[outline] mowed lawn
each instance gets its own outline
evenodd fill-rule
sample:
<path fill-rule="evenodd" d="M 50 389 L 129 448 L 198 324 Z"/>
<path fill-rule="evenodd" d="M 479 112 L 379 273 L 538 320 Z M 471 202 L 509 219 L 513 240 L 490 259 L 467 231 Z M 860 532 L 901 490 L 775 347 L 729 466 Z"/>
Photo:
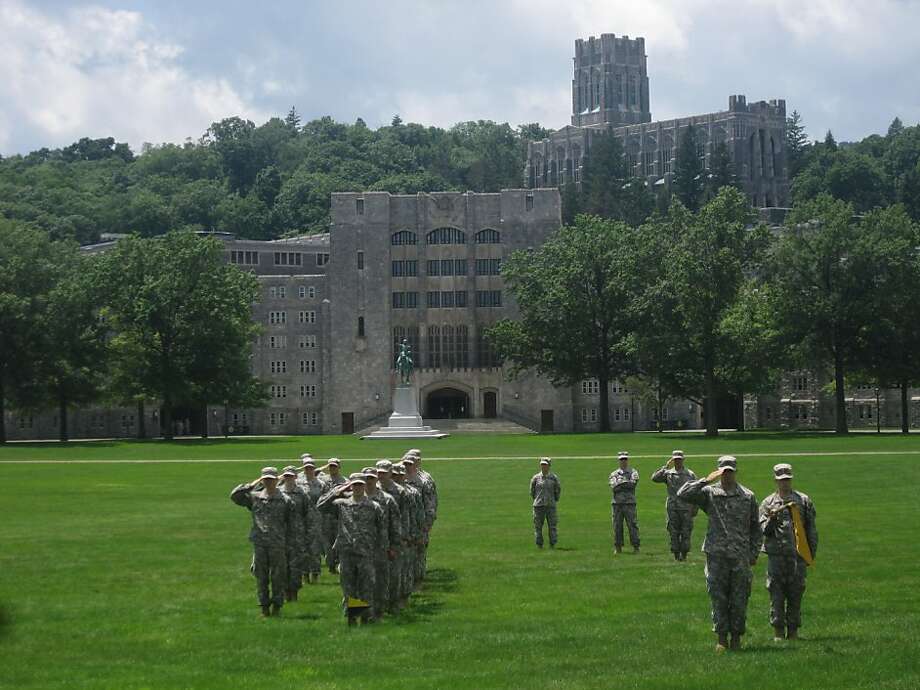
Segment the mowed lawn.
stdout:
<path fill-rule="evenodd" d="M 404 614 L 373 626 L 348 630 L 341 614 L 338 582 L 328 574 L 285 608 L 281 619 L 260 620 L 249 566 L 248 513 L 228 500 L 234 484 L 253 478 L 269 459 L 279 465 L 309 449 L 317 457 L 342 456 L 346 473 L 366 465 L 357 458 L 396 457 L 406 446 L 399 442 L 364 442 L 342 437 L 10 445 L 0 448 L 0 482 L 4 489 L 0 541 L 0 686 L 12 688 L 643 688 L 920 688 L 920 546 L 919 539 L 920 436 L 732 434 L 711 441 L 694 434 L 637 435 L 461 436 L 421 444 L 442 501 L 429 555 L 429 579 Z M 698 517 L 689 562 L 672 561 L 664 525 L 664 488 L 648 479 L 675 446 L 689 453 L 688 465 L 702 476 L 723 451 L 739 455 L 739 479 L 761 499 L 772 491 L 771 466 L 784 458 L 794 463 L 796 487 L 811 495 L 817 508 L 820 543 L 817 563 L 809 576 L 801 641 L 773 644 L 764 585 L 765 556 L 757 563 L 744 652 L 715 655 L 700 548 L 707 517 Z M 636 456 L 642 553 L 612 556 L 607 476 L 621 447 Z M 539 551 L 533 546 L 528 485 L 539 455 L 550 454 L 563 485 L 559 549 Z"/>

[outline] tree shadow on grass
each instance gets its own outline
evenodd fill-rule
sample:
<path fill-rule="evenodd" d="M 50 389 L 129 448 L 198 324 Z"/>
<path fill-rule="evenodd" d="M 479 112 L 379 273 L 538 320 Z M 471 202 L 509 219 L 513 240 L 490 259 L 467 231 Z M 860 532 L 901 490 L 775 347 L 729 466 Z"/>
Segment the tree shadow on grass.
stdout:
<path fill-rule="evenodd" d="M 456 573 L 453 569 L 441 568 L 435 568 L 427 571 L 425 579 L 423 583 L 423 593 L 427 592 L 432 593 L 436 592 L 441 593 L 451 593 L 457 590 L 458 577 Z"/>
<path fill-rule="evenodd" d="M 578 549 L 574 547 L 556 546 L 553 550 L 561 552 L 573 552 L 578 550 Z"/>
<path fill-rule="evenodd" d="M 443 596 L 457 591 L 459 578 L 455 570 L 447 568 L 436 568 L 428 570 L 421 590 L 412 596 L 408 605 L 398 615 L 391 618 L 392 623 L 402 625 L 418 623 L 437 616 L 445 606 Z"/>
<path fill-rule="evenodd" d="M 322 616 L 314 612 L 301 612 L 295 613 L 285 610 L 281 617 L 282 621 L 286 620 L 293 621 L 308 621 L 319 620 Z"/>
<path fill-rule="evenodd" d="M 2 605 L 0 605 L 0 638 L 4 637 L 9 631 L 11 619 L 6 608 Z"/>

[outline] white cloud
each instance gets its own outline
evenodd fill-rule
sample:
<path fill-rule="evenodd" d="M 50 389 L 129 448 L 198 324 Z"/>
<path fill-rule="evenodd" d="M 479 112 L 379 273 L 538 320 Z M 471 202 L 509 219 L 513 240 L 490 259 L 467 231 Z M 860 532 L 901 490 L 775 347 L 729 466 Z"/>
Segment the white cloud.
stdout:
<path fill-rule="evenodd" d="M 266 116 L 244 98 L 227 79 L 192 74 L 179 63 L 183 48 L 159 37 L 140 13 L 85 6 L 57 15 L 41 12 L 17 0 L 0 0 L 0 81 L 5 89 L 0 96 L 0 122 L 17 122 L 20 129 L 34 132 L 50 146 L 64 145 L 80 137 L 113 136 L 137 149 L 144 142 L 180 141 L 203 132 L 214 121 L 230 115 L 239 115 L 262 121 Z M 3 139 L 4 128 L 0 126 L 0 146 L 18 148 L 8 132 Z"/>

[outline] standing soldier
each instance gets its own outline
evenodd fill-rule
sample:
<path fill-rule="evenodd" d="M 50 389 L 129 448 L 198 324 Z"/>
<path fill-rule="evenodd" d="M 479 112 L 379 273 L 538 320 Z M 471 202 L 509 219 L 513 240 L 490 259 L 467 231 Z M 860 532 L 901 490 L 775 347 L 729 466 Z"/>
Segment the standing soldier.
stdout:
<path fill-rule="evenodd" d="M 533 500 L 533 521 L 536 547 L 543 549 L 543 526 L 544 520 L 548 527 L 550 549 L 554 548 L 557 542 L 557 511 L 556 506 L 561 496 L 561 484 L 557 476 L 550 471 L 551 459 L 543 456 L 540 460 L 540 472 L 533 476 L 530 483 L 530 495 Z"/>
<path fill-rule="evenodd" d="M 334 547 L 334 542 L 336 538 L 338 514 L 332 511 L 325 513 L 323 523 L 323 532 L 327 566 L 330 573 L 336 573 L 339 560 Z M 330 458 L 326 465 L 317 471 L 317 475 L 326 485 L 327 493 L 336 487 L 345 485 L 348 481 L 340 474 L 340 462 L 338 458 Z M 328 475 L 324 472 L 328 468 Z"/>
<path fill-rule="evenodd" d="M 402 462 L 406 470 L 406 483 L 418 492 L 421 504 L 421 535 L 415 547 L 414 570 L 413 576 L 416 588 L 420 585 L 424 578 L 425 570 L 425 558 L 431 524 L 429 507 L 431 503 L 431 487 L 424 482 L 417 472 L 416 459 L 412 454 L 408 453 L 402 457 Z"/>
<path fill-rule="evenodd" d="M 375 578 L 374 559 L 377 548 L 388 548 L 382 512 L 379 506 L 365 496 L 365 480 L 362 473 L 352 473 L 347 482 L 338 485 L 318 499 L 318 509 L 323 512 L 338 514 L 335 548 L 340 560 L 340 580 L 343 593 L 343 607 L 349 625 L 355 625 L 359 616 L 363 622 L 369 622 L 372 618 L 369 608 L 374 596 Z"/>
<path fill-rule="evenodd" d="M 390 614 L 398 612 L 401 587 L 400 579 L 402 576 L 401 567 L 408 529 L 407 523 L 408 513 L 408 496 L 404 488 L 392 480 L 392 465 L 389 460 L 382 459 L 375 462 L 378 476 L 378 488 L 393 497 L 396 504 L 396 514 L 398 521 L 398 538 L 394 541 L 391 537 L 390 548 L 394 557 L 387 560 L 387 584 L 386 609 Z"/>
<path fill-rule="evenodd" d="M 286 597 L 288 601 L 296 601 L 302 584 L 307 548 L 307 536 L 312 530 L 314 519 L 315 509 L 301 487 L 296 484 L 297 470 L 296 466 L 288 466 L 283 469 L 281 492 L 291 501 L 293 508 L 293 518 L 290 522 L 286 543 L 286 554 L 288 578 L 287 580 Z"/>
<path fill-rule="evenodd" d="M 807 569 L 816 554 L 818 540 L 815 508 L 809 496 L 792 489 L 793 474 L 791 464 L 781 463 L 773 467 L 777 491 L 766 498 L 760 505 L 759 518 L 764 535 L 764 550 L 768 556 L 766 584 L 771 599 L 770 622 L 774 629 L 774 640 L 796 639 L 801 622 L 801 601 L 805 590 Z"/>
<path fill-rule="evenodd" d="M 635 553 L 639 553 L 640 547 L 635 491 L 639 478 L 638 471 L 629 467 L 629 456 L 627 452 L 623 451 L 618 453 L 619 468 L 609 475 L 609 485 L 612 491 L 612 517 L 615 553 L 621 553 L 624 539 L 623 532 L 623 521 L 627 523 L 630 541 Z"/>
<path fill-rule="evenodd" d="M 280 615 L 287 583 L 286 541 L 293 518 L 293 504 L 282 492 L 277 490 L 278 476 L 277 469 L 273 467 L 264 467 L 258 480 L 239 485 L 232 490 L 230 497 L 233 502 L 250 510 L 252 515 L 250 539 L 253 545 L 253 573 L 257 581 L 257 590 L 262 616 Z"/>
<path fill-rule="evenodd" d="M 438 499 L 437 487 L 431 475 L 422 469 L 422 458 L 420 449 L 411 449 L 406 453 L 415 460 L 415 471 L 421 483 L 422 493 L 425 505 L 426 521 L 426 526 L 424 546 L 422 553 L 420 570 L 423 578 L 427 570 L 427 552 L 430 541 L 430 534 L 434 523 L 437 517 Z"/>
<path fill-rule="evenodd" d="M 409 581 L 409 572 L 410 552 L 413 548 L 411 541 L 415 528 L 415 513 L 409 487 L 404 485 L 404 470 L 402 465 L 394 462 L 391 466 L 390 478 L 393 484 L 391 494 L 397 497 L 400 506 L 401 528 L 402 538 L 396 564 L 395 601 L 390 605 L 397 610 L 404 606 L 407 601 L 410 592 Z M 386 480 L 383 485 L 388 486 Z"/>
<path fill-rule="evenodd" d="M 666 506 L 667 522 L 667 527 L 670 537 L 671 550 L 676 561 L 685 561 L 690 548 L 690 541 L 696 509 L 693 505 L 677 498 L 677 491 L 686 483 L 697 479 L 696 475 L 690 470 L 684 466 L 684 451 L 675 449 L 665 465 L 653 473 L 651 478 L 653 482 L 666 484 L 667 494 Z"/>
<path fill-rule="evenodd" d="M 712 607 L 713 630 L 718 636 L 717 651 L 722 653 L 729 645 L 728 636 L 731 632 L 730 649 L 740 649 L 742 636 L 746 629 L 746 612 L 751 589 L 752 567 L 756 562 L 762 543 L 762 534 L 758 518 L 758 507 L 754 494 L 736 481 L 736 457 L 723 456 L 718 459 L 717 469 L 703 479 L 688 482 L 678 490 L 677 497 L 700 507 L 708 515 L 708 529 L 702 548 L 706 555 L 705 574 Z"/>
<path fill-rule="evenodd" d="M 406 466 L 402 462 L 393 466 L 393 475 L 398 484 L 405 490 L 408 500 L 408 531 L 406 535 L 403 564 L 402 593 L 400 605 L 405 606 L 408 602 L 409 597 L 416 587 L 415 573 L 416 568 L 415 564 L 418 545 L 421 541 L 424 527 L 424 514 L 422 498 L 419 492 L 412 486 L 406 482 L 407 476 Z"/>
<path fill-rule="evenodd" d="M 372 607 L 372 614 L 374 618 L 381 618 L 388 604 L 389 586 L 389 565 L 396 557 L 396 548 L 401 540 L 400 519 L 398 504 L 393 496 L 379 487 L 377 467 L 367 467 L 362 470 L 365 477 L 367 497 L 379 505 L 383 512 L 385 530 L 387 534 L 387 547 L 380 546 L 375 554 L 375 589 Z"/>
<path fill-rule="evenodd" d="M 315 474 L 315 464 L 310 454 L 305 454 L 302 458 L 302 473 L 298 478 L 297 483 L 307 496 L 311 505 L 314 518 L 311 522 L 309 530 L 306 536 L 306 547 L 304 568 L 306 583 L 311 584 L 318 582 L 321 570 L 321 559 L 325 553 L 323 527 L 325 518 L 315 509 L 319 498 L 327 489 L 327 485 Z"/>

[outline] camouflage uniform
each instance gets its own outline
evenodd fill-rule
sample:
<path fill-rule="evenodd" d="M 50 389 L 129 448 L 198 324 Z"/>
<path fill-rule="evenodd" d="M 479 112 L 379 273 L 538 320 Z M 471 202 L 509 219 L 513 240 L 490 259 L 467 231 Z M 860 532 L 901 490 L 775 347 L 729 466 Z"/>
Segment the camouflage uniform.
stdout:
<path fill-rule="evenodd" d="M 334 512 L 329 513 L 325 513 L 323 517 L 322 530 L 323 549 L 325 553 L 327 566 L 330 573 L 335 573 L 339 560 L 335 551 L 334 544 L 338 530 L 338 514 Z M 325 484 L 327 493 L 332 491 L 336 487 L 346 483 L 347 481 L 341 474 L 336 477 L 322 473 L 317 475 Z"/>
<path fill-rule="evenodd" d="M 746 614 L 752 579 L 751 565 L 756 559 L 762 544 L 762 534 L 758 519 L 758 507 L 754 494 L 748 489 L 739 484 L 727 492 L 719 483 L 708 485 L 705 478 L 688 482 L 678 490 L 677 497 L 700 507 L 708 516 L 708 529 L 702 548 L 707 560 L 705 571 L 712 608 L 713 631 L 720 634 L 744 635 L 746 628 Z"/>
<path fill-rule="evenodd" d="M 768 556 L 766 583 L 771 598 L 770 621 L 774 628 L 787 628 L 794 633 L 801 625 L 801 601 L 805 590 L 807 569 L 806 562 L 797 554 L 791 513 L 787 509 L 770 516 L 771 511 L 780 508 L 791 501 L 798 506 L 811 552 L 814 557 L 818 544 L 815 507 L 807 495 L 793 490 L 789 496 L 782 498 L 779 493 L 773 493 L 760 504 L 759 521 L 765 538 L 763 550 Z"/>
<path fill-rule="evenodd" d="M 319 575 L 321 568 L 321 558 L 325 554 L 323 530 L 325 517 L 316 510 L 316 504 L 319 498 L 327 489 L 327 484 L 317 477 L 310 481 L 302 473 L 298 478 L 297 483 L 306 495 L 312 508 L 313 518 L 310 522 L 310 526 L 306 535 L 306 548 L 304 560 L 304 572 L 311 575 Z"/>
<path fill-rule="evenodd" d="M 541 471 L 532 477 L 530 484 L 530 495 L 533 500 L 533 521 L 535 542 L 538 547 L 543 547 L 543 522 L 547 522 L 550 546 L 554 546 L 557 542 L 557 510 L 556 506 L 561 494 L 561 484 L 557 476 L 550 471 L 544 476 Z"/>
<path fill-rule="evenodd" d="M 430 529 L 433 522 L 433 509 L 434 501 L 432 484 L 426 482 L 420 474 L 417 472 L 411 476 L 407 475 L 406 484 L 415 489 L 419 494 L 421 502 L 421 535 L 415 546 L 415 553 L 413 563 L 413 577 L 415 582 L 419 583 L 424 579 L 426 564 L 426 555 Z"/>
<path fill-rule="evenodd" d="M 404 596 L 408 596 L 411 592 L 415 591 L 420 583 L 419 576 L 419 567 L 418 563 L 420 546 L 424 539 L 426 522 L 423 498 L 419 489 L 407 482 L 402 485 L 409 497 L 409 528 L 408 543 L 405 550 L 404 559 Z"/>
<path fill-rule="evenodd" d="M 683 561 L 690 549 L 690 543 L 693 526 L 693 520 L 696 510 L 694 506 L 678 498 L 676 493 L 685 483 L 698 479 L 692 471 L 685 467 L 679 470 L 675 468 L 669 468 L 665 465 L 656 471 L 651 478 L 653 482 L 666 484 L 667 492 L 666 508 L 667 520 L 667 527 L 670 537 L 671 552 L 679 559 Z"/>
<path fill-rule="evenodd" d="M 319 499 L 317 506 L 322 513 L 337 513 L 337 533 L 334 546 L 340 561 L 340 580 L 343 593 L 343 608 L 346 612 L 349 598 L 359 599 L 369 603 L 373 601 L 375 582 L 374 558 L 378 549 L 388 545 L 382 509 L 366 496 L 357 501 L 354 497 L 338 497 L 330 490 Z"/>
<path fill-rule="evenodd" d="M 278 490 L 290 499 L 294 506 L 294 518 L 291 522 L 286 547 L 288 570 L 288 592 L 296 597 L 297 592 L 300 588 L 306 568 L 309 545 L 307 538 L 315 531 L 317 517 L 316 508 L 301 488 L 295 484 L 291 490 L 282 484 Z"/>
<path fill-rule="evenodd" d="M 430 532 L 437 517 L 438 497 L 436 484 L 430 474 L 418 468 L 416 475 L 420 479 L 425 507 L 426 525 L 424 542 L 421 554 L 420 572 L 423 578 L 427 570 L 427 553 L 430 541 Z"/>
<path fill-rule="evenodd" d="M 383 511 L 385 528 L 387 535 L 388 548 L 380 547 L 375 555 L 375 593 L 373 603 L 374 615 L 380 617 L 388 606 L 389 602 L 391 563 L 388 550 L 394 550 L 401 541 L 401 519 L 397 502 L 392 494 L 379 488 L 370 496 L 371 500 L 378 504 Z"/>
<path fill-rule="evenodd" d="M 413 531 L 413 509 L 409 491 L 406 487 L 388 478 L 381 483 L 381 487 L 397 501 L 400 520 L 400 538 L 399 543 L 390 545 L 396 552 L 396 559 L 390 563 L 389 574 L 389 607 L 391 611 L 397 609 L 400 601 L 409 595 L 409 591 L 406 587 L 407 579 L 407 554 L 411 547 L 410 542 L 410 536 Z"/>
<path fill-rule="evenodd" d="M 287 588 L 287 564 L 286 551 L 287 537 L 291 528 L 291 523 L 295 520 L 293 502 L 278 489 L 270 495 L 265 489 L 257 489 L 259 481 L 236 486 L 229 496 L 233 502 L 250 510 L 252 515 L 252 525 L 249 538 L 253 545 L 253 555 L 252 570 L 257 582 L 257 592 L 260 604 L 264 608 L 272 604 L 280 608 L 284 601 L 284 595 Z"/>
<path fill-rule="evenodd" d="M 624 469 L 619 468 L 609 475 L 609 485 L 612 491 L 612 522 L 614 534 L 614 545 L 617 550 L 621 549 L 624 541 L 623 528 L 624 520 L 628 527 L 630 542 L 633 547 L 639 549 L 640 541 L 637 517 L 635 490 L 639 479 L 638 471 L 628 467 Z"/>

